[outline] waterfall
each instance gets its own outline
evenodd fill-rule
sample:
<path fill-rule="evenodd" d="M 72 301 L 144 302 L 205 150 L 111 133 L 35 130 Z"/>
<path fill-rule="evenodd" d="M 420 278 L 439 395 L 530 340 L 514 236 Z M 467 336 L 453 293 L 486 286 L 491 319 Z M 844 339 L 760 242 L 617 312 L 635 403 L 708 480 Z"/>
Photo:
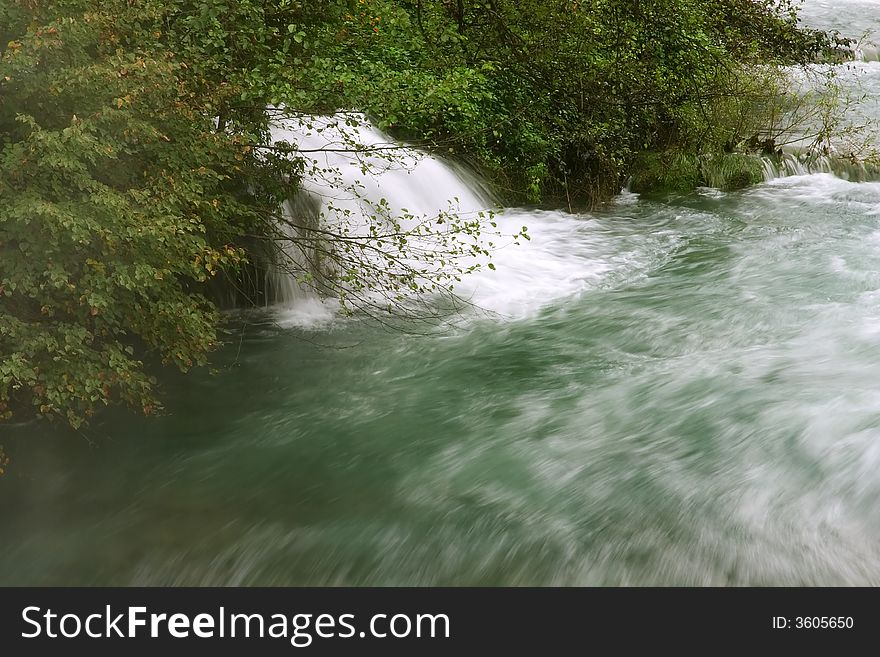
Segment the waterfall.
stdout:
<path fill-rule="evenodd" d="M 481 216 L 496 205 L 490 192 L 474 175 L 459 167 L 395 141 L 378 129 L 363 114 L 341 113 L 329 116 L 292 116 L 276 110 L 277 117 L 270 126 L 273 144 L 286 143 L 295 147 L 304 162 L 303 174 L 298 186 L 282 209 L 280 227 L 281 249 L 267 279 L 270 303 L 291 309 L 307 306 L 319 309 L 322 297 L 332 297 L 339 266 L 334 250 L 340 246 L 339 240 L 321 238 L 325 234 L 344 235 L 349 244 L 364 243 L 383 231 L 409 232 L 425 221 L 436 221 L 444 212 L 464 218 Z M 430 246 L 413 243 L 423 259 L 430 260 Z"/>
<path fill-rule="evenodd" d="M 271 123 L 272 140 L 294 145 L 306 162 L 300 185 L 282 209 L 281 237 L 286 237 L 277 265 L 268 273 L 267 288 L 281 324 L 307 327 L 327 323 L 337 316 L 338 305 L 334 298 L 333 268 L 322 255 L 331 245 L 314 243 L 314 229 L 341 231 L 356 237 L 369 236 L 371 227 L 398 221 L 405 231 L 420 220 L 448 212 L 470 220 L 498 206 L 486 184 L 465 168 L 392 140 L 360 114 L 338 114 L 331 116 L 280 116 Z M 496 226 L 483 231 L 483 243 L 490 251 L 494 269 L 484 266 L 455 282 L 455 294 L 471 304 L 478 317 L 487 312 L 497 319 L 527 317 L 554 300 L 603 284 L 609 277 L 627 276 L 643 267 L 642 255 L 620 258 L 609 266 L 609 251 L 620 247 L 612 245 L 592 217 L 557 211 L 508 208 L 491 216 Z M 465 264 L 487 263 L 489 258 L 467 256 Z M 526 225 L 530 240 L 512 239 Z M 416 248 L 433 248 L 418 244 L 418 238 L 407 243 Z M 620 198 L 621 209 L 627 208 L 629 196 Z M 312 242 L 302 240 L 303 232 L 312 234 Z"/>
<path fill-rule="evenodd" d="M 826 155 L 814 155 L 806 153 L 789 152 L 777 157 L 766 157 L 762 158 L 765 181 L 769 181 L 779 178 L 823 173 L 833 175 L 842 179 L 857 182 L 875 181 L 880 179 L 880 168 L 877 164 L 855 161 L 845 158 Z"/>

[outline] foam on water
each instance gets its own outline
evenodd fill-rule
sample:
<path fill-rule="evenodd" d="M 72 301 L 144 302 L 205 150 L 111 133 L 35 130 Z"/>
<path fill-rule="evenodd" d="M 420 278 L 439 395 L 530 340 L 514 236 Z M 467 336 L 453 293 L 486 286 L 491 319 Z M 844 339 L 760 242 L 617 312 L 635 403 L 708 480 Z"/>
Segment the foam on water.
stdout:
<path fill-rule="evenodd" d="M 613 264 L 604 258 L 603 236 L 595 221 L 558 212 L 522 211 L 508 210 L 499 217 L 500 227 L 516 230 L 523 225 L 529 226 L 530 240 L 507 244 L 493 251 L 494 271 L 487 269 L 465 277 L 458 290 L 459 294 L 478 308 L 487 310 L 502 318 L 523 318 L 555 300 L 572 295 L 597 284 L 613 269 Z"/>

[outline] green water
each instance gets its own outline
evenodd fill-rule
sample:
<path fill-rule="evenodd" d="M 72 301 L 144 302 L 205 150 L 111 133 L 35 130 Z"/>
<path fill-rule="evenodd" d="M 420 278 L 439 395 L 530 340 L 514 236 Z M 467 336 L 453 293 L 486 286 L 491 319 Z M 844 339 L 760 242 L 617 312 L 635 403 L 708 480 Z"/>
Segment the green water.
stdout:
<path fill-rule="evenodd" d="M 236 333 L 216 363 L 221 372 L 168 383 L 168 417 L 150 420 L 121 415 L 107 418 L 81 435 L 26 424 L 6 431 L 2 441 L 15 459 L 11 473 L 0 480 L 0 584 L 735 584 L 880 584 L 880 196 L 880 183 L 849 183 L 825 174 L 782 179 L 729 196 L 709 191 L 659 204 L 628 196 L 593 218 L 532 212 L 535 251 L 500 264 L 493 294 L 482 297 L 506 316 L 469 315 L 426 336 L 406 335 L 340 319 L 311 329 L 277 326 L 273 313 L 232 318 Z"/>
<path fill-rule="evenodd" d="M 728 196 L 710 190 L 660 203 L 625 195 L 607 210 L 590 217 L 511 210 L 505 220 L 529 227 L 532 243 L 496 254 L 497 272 L 481 274 L 463 289 L 480 307 L 419 337 L 339 318 L 313 305 L 230 318 L 229 345 L 214 362 L 219 371 L 168 381 L 165 418 L 145 419 L 114 413 L 80 434 L 31 424 L 4 428 L 0 440 L 15 461 L 0 485 L 0 584 L 306 584 L 781 585 L 880 584 L 880 183 L 852 183 L 824 174 L 781 179 Z M 873 0 L 809 0 L 805 15 L 815 25 L 854 34 L 879 25 Z M 871 59 L 840 71 L 862 90 L 880 89 L 880 62 Z M 876 94 L 861 111 L 876 116 Z"/>

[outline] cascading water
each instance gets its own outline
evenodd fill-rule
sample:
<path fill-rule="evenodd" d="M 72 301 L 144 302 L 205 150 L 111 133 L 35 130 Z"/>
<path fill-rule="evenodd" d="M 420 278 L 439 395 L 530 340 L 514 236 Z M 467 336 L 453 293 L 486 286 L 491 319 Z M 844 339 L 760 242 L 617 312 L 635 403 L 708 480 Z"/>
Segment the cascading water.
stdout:
<path fill-rule="evenodd" d="M 1 440 L 15 455 L 15 473 L 0 479 L 0 584 L 285 585 L 554 585 L 880 585 L 880 182 L 847 180 L 829 159 L 810 166 L 791 154 L 765 183 L 733 194 L 707 189 L 659 203 L 625 193 L 601 212 L 585 215 L 518 209 L 504 209 L 498 223 L 508 232 L 527 224 L 532 241 L 499 248 L 492 257 L 497 267 L 464 279 L 460 292 L 495 314 L 467 313 L 469 320 L 414 336 L 335 318 L 327 304 L 301 297 L 296 276 L 280 276 L 278 295 L 309 329 L 283 329 L 257 312 L 245 319 L 227 351 L 219 354 L 217 376 L 195 375 L 169 391 L 169 416 L 147 421 L 108 416 L 93 428 L 103 448 L 86 450 L 82 441 L 12 426 Z M 330 205 L 358 216 L 361 201 L 341 192 L 360 179 L 367 197 L 427 215 L 456 198 L 465 212 L 493 204 L 471 177 L 438 160 L 421 157 L 367 177 L 327 119 L 317 119 L 313 129 L 279 125 L 275 134 L 314 152 L 313 163 L 343 172 L 329 189 L 316 176 L 286 210 L 296 221 L 335 221 Z M 815 26 L 857 36 L 880 19 L 874 0 L 808 0 L 804 16 Z M 880 64 L 872 60 L 840 65 L 840 79 L 873 94 L 859 112 L 879 117 Z M 350 127 L 364 143 L 387 147 L 387 137 L 362 122 Z M 289 253 L 305 269 L 308 253 Z"/>
<path fill-rule="evenodd" d="M 395 142 L 371 124 L 363 115 L 341 113 L 330 116 L 285 116 L 282 110 L 273 110 L 276 116 L 272 129 L 272 140 L 294 146 L 305 162 L 303 175 L 297 190 L 283 208 L 283 234 L 286 238 L 279 263 L 272 274 L 275 302 L 287 309 L 289 318 L 302 317 L 302 305 L 316 307 L 316 289 L 321 278 L 335 276 L 337 271 L 324 271 L 308 242 L 321 233 L 308 234 L 310 227 L 345 235 L 348 240 L 368 240 L 373 233 L 412 231 L 418 222 L 437 219 L 443 212 L 470 218 L 495 206 L 487 190 L 481 188 L 476 178 L 437 159 Z M 319 248 L 334 249 L 329 240 Z M 308 276 L 312 284 L 303 285 L 303 276 Z"/>
<path fill-rule="evenodd" d="M 307 163 L 299 191 L 284 207 L 284 216 L 293 219 L 293 224 L 320 224 L 330 229 L 343 226 L 351 236 L 369 236 L 370 226 L 382 221 L 381 215 L 410 217 L 403 226 L 447 212 L 468 219 L 497 210 L 497 203 L 485 185 L 474 173 L 396 142 L 372 125 L 363 115 L 350 114 L 316 117 L 285 117 L 279 112 L 272 131 L 273 140 L 295 146 Z M 492 216 L 499 228 L 486 241 L 494 238 L 492 256 L 496 270 L 486 268 L 465 277 L 455 292 L 478 309 L 505 316 L 521 316 L 558 297 L 569 295 L 601 280 L 612 269 L 625 270 L 626 262 L 612 268 L 602 257 L 593 222 L 561 212 L 520 211 L 513 209 Z M 332 301 L 320 301 L 313 286 L 301 284 L 302 275 L 316 276 L 314 258 L 299 244 L 297 230 L 287 225 L 283 265 L 273 270 L 271 285 L 283 324 L 309 326 L 330 320 L 336 307 Z M 531 236 L 527 247 L 516 243 L 509 237 L 526 225 Z M 577 243 L 581 247 L 573 256 L 569 245 Z M 579 266 L 572 267 L 574 257 Z"/>
<path fill-rule="evenodd" d="M 765 181 L 769 182 L 777 178 L 791 176 L 798 176 L 824 173 L 855 182 L 874 181 L 880 180 L 880 166 L 872 162 L 861 161 L 825 155 L 814 155 L 803 153 L 789 152 L 777 157 L 763 157 L 762 161 Z"/>
<path fill-rule="evenodd" d="M 363 115 L 342 113 L 330 116 L 286 117 L 277 111 L 277 117 L 272 126 L 272 140 L 294 145 L 308 162 L 302 184 L 304 191 L 322 203 L 326 221 L 333 224 L 351 220 L 361 228 L 366 228 L 374 206 L 384 199 L 389 203 L 391 213 L 397 215 L 407 211 L 416 215 L 435 215 L 439 212 L 452 210 L 466 214 L 473 214 L 496 205 L 488 191 L 477 178 L 444 162 L 397 143 L 374 126 Z"/>

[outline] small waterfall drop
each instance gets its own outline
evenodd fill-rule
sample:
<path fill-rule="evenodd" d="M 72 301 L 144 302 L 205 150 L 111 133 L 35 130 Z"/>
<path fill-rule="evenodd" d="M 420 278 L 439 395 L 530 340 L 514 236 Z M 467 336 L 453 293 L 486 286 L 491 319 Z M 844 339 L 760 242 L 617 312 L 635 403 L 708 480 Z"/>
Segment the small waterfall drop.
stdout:
<path fill-rule="evenodd" d="M 830 174 L 847 181 L 858 182 L 863 182 L 880 180 L 880 166 L 871 162 L 857 161 L 847 158 L 828 155 L 813 155 L 805 153 L 788 152 L 778 157 L 763 157 L 762 161 L 765 181 L 769 182 L 775 179 L 793 176 L 803 176 L 815 174 Z"/>
<path fill-rule="evenodd" d="M 340 238 L 351 244 L 364 244 L 374 239 L 381 246 L 376 234 L 414 231 L 421 222 L 436 220 L 447 213 L 468 220 L 488 216 L 496 204 L 487 188 L 470 172 L 395 141 L 374 126 L 361 113 L 340 113 L 329 116 L 280 116 L 270 125 L 273 144 L 285 143 L 294 146 L 304 161 L 303 174 L 298 186 L 282 209 L 280 232 L 281 251 L 267 281 L 271 302 L 292 312 L 294 321 L 325 318 L 332 310 L 333 286 L 326 284 L 337 274 L 340 258 L 333 257 Z M 418 244 L 418 234 L 411 238 L 423 261 L 420 265 L 430 276 L 430 245 Z M 384 266 L 377 253 L 377 262 L 365 262 L 365 267 Z M 363 247 L 365 253 L 374 247 Z"/>

